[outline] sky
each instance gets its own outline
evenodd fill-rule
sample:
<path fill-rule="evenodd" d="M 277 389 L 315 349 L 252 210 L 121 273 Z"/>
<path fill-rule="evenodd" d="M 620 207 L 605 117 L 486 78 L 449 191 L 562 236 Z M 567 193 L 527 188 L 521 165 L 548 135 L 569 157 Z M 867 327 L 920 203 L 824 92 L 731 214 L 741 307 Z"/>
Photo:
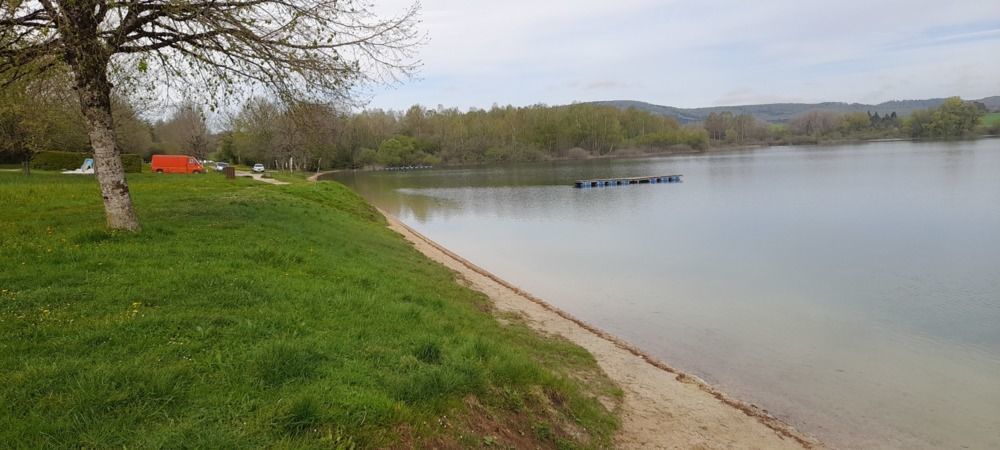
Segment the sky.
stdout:
<path fill-rule="evenodd" d="M 503 0 L 422 0 L 421 21 L 427 40 L 416 52 L 422 64 L 416 78 L 400 83 L 368 89 L 369 108 L 404 109 L 416 103 L 429 107 L 487 108 L 493 105 L 563 104 L 600 100 L 635 100 L 680 107 L 717 106 L 760 103 L 833 101 L 875 103 L 891 100 L 959 96 L 970 100 L 1000 94 L 1000 0 L 840 0 L 836 2 L 807 0 Z M 396 14 L 413 2 L 405 0 L 375 2 L 379 14 Z"/>

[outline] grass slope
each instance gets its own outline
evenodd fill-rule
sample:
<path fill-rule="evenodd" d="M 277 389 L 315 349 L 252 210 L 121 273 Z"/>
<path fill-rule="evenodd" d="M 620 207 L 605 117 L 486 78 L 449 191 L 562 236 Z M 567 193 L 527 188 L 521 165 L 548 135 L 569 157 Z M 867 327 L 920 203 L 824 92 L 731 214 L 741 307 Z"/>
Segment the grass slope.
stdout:
<path fill-rule="evenodd" d="M 37 173 L 29 177 L 0 172 L 0 379 L 0 441 L 11 447 L 193 447 L 364 448 L 389 446 L 594 448 L 608 446 L 617 421 L 598 399 L 613 406 L 621 394 L 599 370 L 588 352 L 567 342 L 539 336 L 514 320 L 496 320 L 482 295 L 455 284 L 452 273 L 429 261 L 384 226 L 383 219 L 357 196 L 338 184 L 301 182 L 288 186 L 272 186 L 247 180 L 228 181 L 217 175 L 189 176 L 136 175 L 129 177 L 145 231 L 137 235 L 105 233 L 99 193 L 93 178 Z"/>

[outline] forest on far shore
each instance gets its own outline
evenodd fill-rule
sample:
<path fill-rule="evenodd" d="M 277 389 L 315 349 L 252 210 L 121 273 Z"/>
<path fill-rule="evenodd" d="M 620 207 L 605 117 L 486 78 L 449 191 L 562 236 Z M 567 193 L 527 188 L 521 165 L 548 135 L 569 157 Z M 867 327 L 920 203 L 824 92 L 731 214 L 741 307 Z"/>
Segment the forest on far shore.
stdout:
<path fill-rule="evenodd" d="M 215 133 L 209 125 L 205 108 L 189 100 L 179 104 L 164 119 L 150 120 L 139 113 L 148 107 L 118 96 L 114 100 L 114 120 L 121 151 L 148 158 L 154 154 L 187 154 L 200 158 L 247 164 L 262 163 L 271 168 L 306 170 L 345 168 L 475 164 L 694 152 L 729 146 L 806 144 L 835 141 L 904 138 L 957 138 L 1000 133 L 1000 120 L 982 104 L 952 97 L 936 108 L 916 111 L 909 115 L 808 111 L 784 123 L 768 123 L 749 114 L 711 113 L 703 122 L 681 125 L 672 118 L 636 109 L 594 104 L 509 106 L 463 111 L 454 108 L 414 106 L 405 111 L 365 110 L 354 112 L 319 103 L 283 103 L 255 98 L 217 121 Z M 77 99 L 66 76 L 54 76 L 15 85 L 0 91 L 0 163 L 21 162 L 42 151 L 89 152 L 89 142 Z"/>

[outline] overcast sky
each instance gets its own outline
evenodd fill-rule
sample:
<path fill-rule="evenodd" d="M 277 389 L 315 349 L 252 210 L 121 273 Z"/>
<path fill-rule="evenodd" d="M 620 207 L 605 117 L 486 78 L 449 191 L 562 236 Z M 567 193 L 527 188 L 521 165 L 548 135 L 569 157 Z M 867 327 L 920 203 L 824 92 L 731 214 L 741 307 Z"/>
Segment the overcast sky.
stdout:
<path fill-rule="evenodd" d="M 823 2 L 806 0 L 658 0 L 423 0 L 422 21 L 429 42 L 418 50 L 423 65 L 418 78 L 394 87 L 373 89 L 369 107 L 403 109 L 413 104 L 487 108 L 493 104 L 563 104 L 579 101 L 627 99 L 684 107 L 746 104 L 755 103 L 837 101 L 875 103 L 889 100 L 940 97 L 959 95 L 968 99 L 1000 94 L 1000 0 L 844 0 Z M 379 12 L 402 11 L 407 0 L 378 1 Z"/>

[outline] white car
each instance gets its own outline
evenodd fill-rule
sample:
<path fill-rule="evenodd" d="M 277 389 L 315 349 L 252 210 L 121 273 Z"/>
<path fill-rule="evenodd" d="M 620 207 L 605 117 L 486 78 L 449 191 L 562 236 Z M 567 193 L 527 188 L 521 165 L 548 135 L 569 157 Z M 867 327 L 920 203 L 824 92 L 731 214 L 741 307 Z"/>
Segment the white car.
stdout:
<path fill-rule="evenodd" d="M 263 173 L 265 171 L 265 167 L 263 164 L 257 163 L 258 164 L 254 164 L 252 168 L 253 172 L 259 173 Z"/>

